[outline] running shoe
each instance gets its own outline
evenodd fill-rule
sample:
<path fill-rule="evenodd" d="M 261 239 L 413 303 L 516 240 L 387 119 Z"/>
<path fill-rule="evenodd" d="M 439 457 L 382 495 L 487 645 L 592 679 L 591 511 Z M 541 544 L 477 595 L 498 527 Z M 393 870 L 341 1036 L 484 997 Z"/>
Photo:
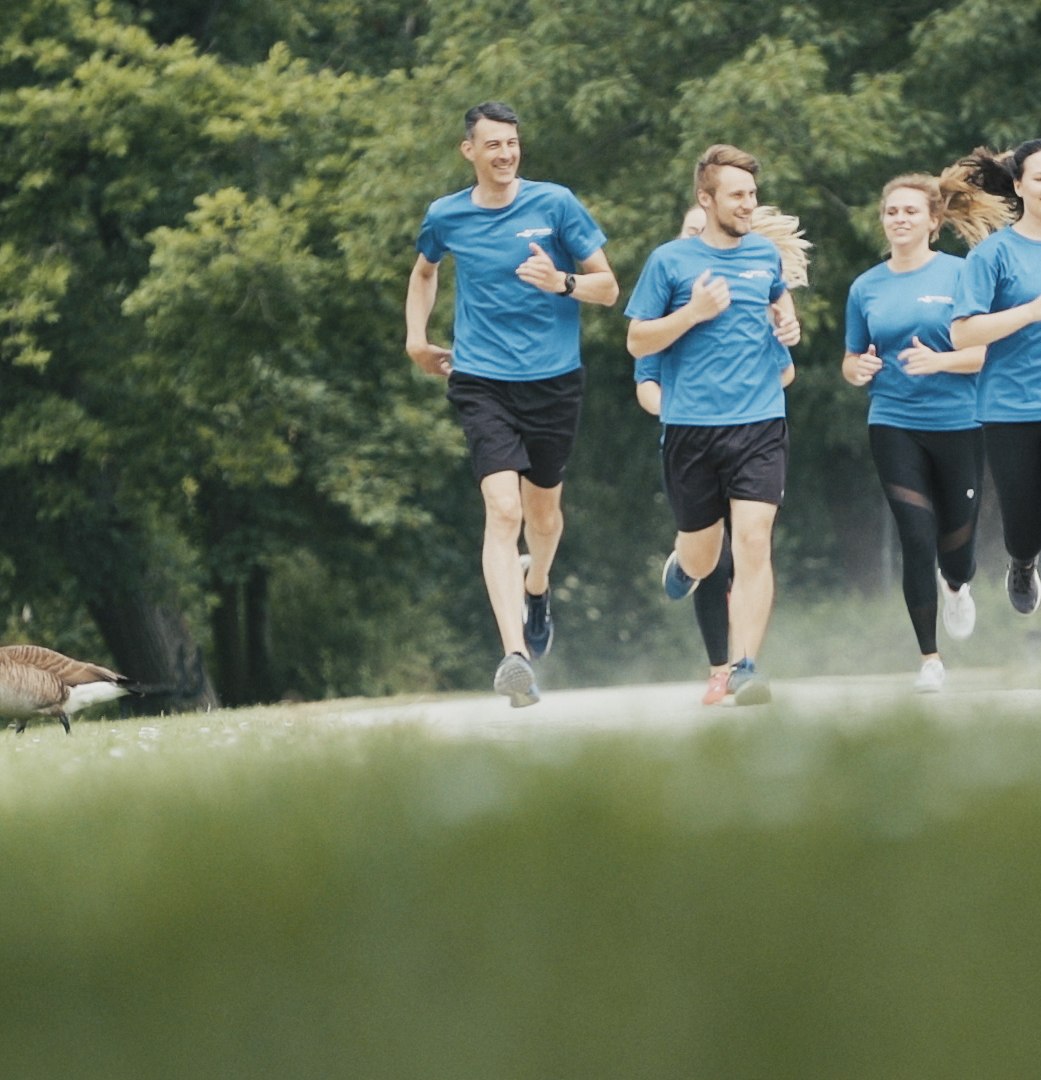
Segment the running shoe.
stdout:
<path fill-rule="evenodd" d="M 702 700 L 703 705 L 714 705 L 722 702 L 728 692 L 729 671 L 724 670 L 710 674 Z"/>
<path fill-rule="evenodd" d="M 967 582 L 962 584 L 957 590 L 953 589 L 940 574 L 939 576 L 940 590 L 943 600 L 942 621 L 948 635 L 952 640 L 964 640 L 972 635 L 976 619 L 976 608 Z"/>
<path fill-rule="evenodd" d="M 756 669 L 755 662 L 748 658 L 744 658 L 731 667 L 728 680 L 728 690 L 733 696 L 735 705 L 750 705 L 765 704 L 771 701 L 772 697 L 768 681 L 764 675 Z"/>
<path fill-rule="evenodd" d="M 532 660 L 539 660 L 551 650 L 554 629 L 550 608 L 550 589 L 537 597 L 525 591 L 522 618 L 524 625 L 524 638 Z M 530 554 L 524 552 L 520 557 L 522 573 L 526 576 L 530 568 L 532 559 Z"/>
<path fill-rule="evenodd" d="M 537 660 L 549 653 L 552 645 L 554 629 L 550 608 L 550 589 L 538 596 L 525 593 L 524 639 L 528 647 L 532 659 Z"/>
<path fill-rule="evenodd" d="M 944 665 L 939 658 L 934 657 L 924 661 L 914 684 L 915 693 L 937 693 L 943 688 L 946 676 Z"/>
<path fill-rule="evenodd" d="M 522 654 L 514 652 L 505 656 L 498 666 L 494 678 L 493 685 L 495 692 L 509 697 L 511 706 L 517 708 L 535 704 L 541 699 L 531 664 Z"/>
<path fill-rule="evenodd" d="M 672 600 L 681 600 L 692 594 L 699 583 L 699 579 L 691 577 L 685 573 L 679 564 L 678 556 L 675 549 L 669 556 L 664 565 L 662 576 L 662 584 L 667 597 Z"/>
<path fill-rule="evenodd" d="M 1041 601 L 1041 580 L 1038 573 L 1036 559 L 1022 560 L 1011 558 L 1006 575 L 1006 587 L 1010 601 L 1015 610 L 1024 615 L 1031 615 L 1036 611 Z"/>

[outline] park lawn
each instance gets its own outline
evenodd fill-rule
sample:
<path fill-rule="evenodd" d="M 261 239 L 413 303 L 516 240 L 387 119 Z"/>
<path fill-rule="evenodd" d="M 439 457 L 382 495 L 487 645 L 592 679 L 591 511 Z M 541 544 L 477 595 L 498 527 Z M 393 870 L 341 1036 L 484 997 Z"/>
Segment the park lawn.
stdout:
<path fill-rule="evenodd" d="M 361 1080 L 691 1080 L 1006 1078 L 1037 1075 L 1041 968 L 1041 725 L 1036 717 L 1003 712 L 999 698 L 986 716 L 950 724 L 910 707 L 851 724 L 838 717 L 719 710 L 719 722 L 684 734 L 536 735 L 512 740 L 440 739 L 413 725 L 358 729 L 343 722 L 355 703 L 285 706 L 162 718 L 74 722 L 71 739 L 53 724 L 0 734 L 3 1035 L 0 1060 L 11 1078 L 357 1078 Z"/>

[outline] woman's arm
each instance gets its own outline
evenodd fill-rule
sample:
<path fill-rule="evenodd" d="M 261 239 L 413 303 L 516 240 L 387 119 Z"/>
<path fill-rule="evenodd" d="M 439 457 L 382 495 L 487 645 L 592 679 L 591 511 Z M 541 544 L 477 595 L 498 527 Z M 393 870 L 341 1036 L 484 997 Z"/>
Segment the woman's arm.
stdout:
<path fill-rule="evenodd" d="M 985 346 L 1005 338 L 1034 323 L 1041 322 L 1041 294 L 1033 300 L 1005 310 L 978 314 L 953 320 L 951 327 L 951 340 L 957 350 L 977 346 Z"/>

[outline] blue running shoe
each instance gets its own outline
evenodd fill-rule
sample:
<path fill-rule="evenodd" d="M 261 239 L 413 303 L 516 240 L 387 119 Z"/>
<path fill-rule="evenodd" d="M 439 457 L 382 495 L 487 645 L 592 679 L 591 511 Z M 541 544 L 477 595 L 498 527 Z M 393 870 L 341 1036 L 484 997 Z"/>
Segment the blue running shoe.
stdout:
<path fill-rule="evenodd" d="M 662 575 L 662 584 L 667 597 L 672 600 L 681 600 L 692 594 L 699 583 L 699 579 L 691 577 L 684 572 L 679 563 L 677 554 L 674 550 L 665 562 Z"/>
<path fill-rule="evenodd" d="M 495 673 L 493 684 L 495 692 L 509 697 L 511 706 L 517 708 L 535 704 L 540 700 L 540 696 L 533 669 L 529 661 L 519 653 L 511 653 L 503 658 Z"/>
<path fill-rule="evenodd" d="M 537 660 L 549 653 L 552 645 L 554 629 L 550 608 L 550 589 L 538 596 L 525 593 L 524 639 L 533 660 Z"/>
<path fill-rule="evenodd" d="M 769 683 L 765 676 L 756 669 L 754 661 L 746 657 L 732 666 L 728 682 L 728 690 L 733 696 L 735 705 L 755 705 L 769 703 L 772 699 Z"/>

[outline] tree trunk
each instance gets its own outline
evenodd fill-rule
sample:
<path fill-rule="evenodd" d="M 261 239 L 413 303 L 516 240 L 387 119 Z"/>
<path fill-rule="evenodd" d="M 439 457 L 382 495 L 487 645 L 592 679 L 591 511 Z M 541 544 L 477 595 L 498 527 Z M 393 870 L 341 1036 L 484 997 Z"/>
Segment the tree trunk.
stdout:
<path fill-rule="evenodd" d="M 122 673 L 144 688 L 143 696 L 123 699 L 126 707 L 141 714 L 189 711 L 221 705 L 206 671 L 201 650 L 181 613 L 158 599 L 174 591 L 165 581 L 166 568 L 155 555 L 145 533 L 119 511 L 113 493 L 116 484 L 111 473 L 102 470 L 87 481 L 95 496 L 88 519 L 65 533 L 65 557 L 71 572 L 77 577 L 85 604 Z"/>
<path fill-rule="evenodd" d="M 240 588 L 235 582 L 215 581 L 212 588 L 219 598 L 211 617 L 211 623 L 216 661 L 217 680 L 222 700 L 228 705 L 234 707 L 247 703 L 248 697 L 240 609 Z"/>
<path fill-rule="evenodd" d="M 120 671 L 143 687 L 143 696 L 124 699 L 133 711 L 145 715 L 196 710 L 219 706 L 220 702 L 205 669 L 201 651 L 181 616 L 142 596 L 102 596 L 90 602 L 90 611 L 114 657 Z"/>
<path fill-rule="evenodd" d="M 211 619 L 217 667 L 217 679 L 223 701 L 230 706 L 269 702 L 276 699 L 271 674 L 268 573 L 264 567 L 257 565 L 252 568 L 244 586 L 229 582 L 215 582 L 213 588 L 220 598 Z"/>
<path fill-rule="evenodd" d="M 270 632 L 269 571 L 264 567 L 256 564 L 252 569 L 246 586 L 245 603 L 246 660 L 248 683 L 253 701 L 264 703 L 275 701 L 278 695 L 273 683 Z"/>

